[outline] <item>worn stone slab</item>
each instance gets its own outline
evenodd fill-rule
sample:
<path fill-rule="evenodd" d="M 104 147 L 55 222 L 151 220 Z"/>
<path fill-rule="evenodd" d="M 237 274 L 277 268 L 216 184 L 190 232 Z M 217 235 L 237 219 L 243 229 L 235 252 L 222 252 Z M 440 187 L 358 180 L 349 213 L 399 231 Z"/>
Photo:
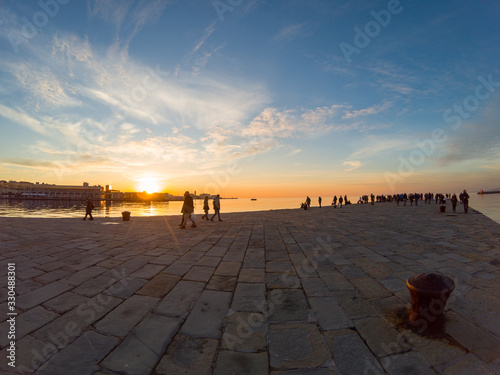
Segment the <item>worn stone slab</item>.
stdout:
<path fill-rule="evenodd" d="M 168 345 L 172 340 L 179 328 L 181 321 L 180 319 L 172 318 L 159 315 L 150 315 L 133 330 L 131 334 L 126 337 L 115 350 L 104 359 L 101 365 L 106 368 L 111 370 L 128 374 L 149 374 L 156 365 L 165 351 Z"/>
<path fill-rule="evenodd" d="M 225 291 L 228 292 L 233 292 L 236 286 L 237 281 L 237 277 L 227 276 L 221 276 L 213 275 L 206 287 L 206 289 L 215 290 Z"/>
<path fill-rule="evenodd" d="M 328 286 L 330 290 L 335 291 L 349 290 L 353 290 L 354 288 L 351 283 L 350 284 L 345 276 L 341 273 L 337 271 L 329 270 L 318 270 L 319 275 L 326 285 Z"/>
<path fill-rule="evenodd" d="M 255 283 L 264 283 L 265 281 L 265 270 L 263 269 L 256 269 L 246 268 L 242 269 L 241 270 L 239 274 L 238 281 L 238 282 Z"/>
<path fill-rule="evenodd" d="M 147 264 L 138 270 L 130 274 L 130 277 L 146 279 L 148 280 L 155 276 L 156 275 L 164 269 L 165 269 L 165 266 L 161 265 L 153 264 Z"/>
<path fill-rule="evenodd" d="M 279 261 L 267 261 L 266 264 L 266 269 L 265 269 L 267 273 L 295 273 L 295 269 L 292 262 L 290 261 L 285 260 L 281 260 Z"/>
<path fill-rule="evenodd" d="M 445 332 L 456 340 L 468 350 L 483 360 L 483 361 L 490 362 L 500 357 L 500 340 L 484 330 L 466 320 L 458 314 L 453 311 L 448 311 L 446 314 L 447 319 L 445 327 Z"/>
<path fill-rule="evenodd" d="M 260 306 L 265 302 L 266 298 L 265 293 L 266 293 L 266 289 L 264 284 L 243 283 L 238 283 L 235 290 L 232 303 L 230 308 L 236 311 L 245 311 L 256 312 L 260 311 Z"/>
<path fill-rule="evenodd" d="M 65 280 L 68 284 L 76 286 L 80 285 L 84 282 L 97 276 L 107 271 L 107 269 L 102 267 L 97 266 L 93 266 L 81 270 L 74 273 Z"/>
<path fill-rule="evenodd" d="M 292 289 L 300 288 L 301 286 L 300 280 L 298 276 L 293 274 L 277 273 L 266 273 L 266 284 L 268 289 L 273 289 L 294 288 Z"/>
<path fill-rule="evenodd" d="M 101 318 L 123 301 L 107 295 L 100 294 L 91 298 L 48 324 L 45 325 L 33 333 L 32 336 L 61 348 L 65 347 L 76 338 L 93 323 Z"/>
<path fill-rule="evenodd" d="M 197 299 L 203 290 L 205 285 L 204 283 L 200 282 L 181 280 L 177 284 L 170 292 L 158 305 L 154 310 L 155 313 L 176 317 L 185 317 L 191 309 L 191 307 Z"/>
<path fill-rule="evenodd" d="M 268 296 L 268 305 L 269 321 L 273 323 L 280 323 L 291 322 L 306 321 L 309 313 L 309 306 L 304 292 L 300 289 L 277 289 L 274 299 Z"/>
<path fill-rule="evenodd" d="M 329 346 L 333 353 L 335 363 L 341 374 L 346 375 L 369 374 L 377 375 L 378 374 L 384 374 L 384 371 L 375 357 L 362 339 L 355 331 L 349 330 L 339 330 L 335 331 L 323 332 Z"/>
<path fill-rule="evenodd" d="M 165 273 L 161 273 L 156 276 L 144 285 L 136 294 L 153 297 L 161 298 L 168 294 L 174 287 L 180 279 L 180 276 L 176 275 L 172 275 Z"/>
<path fill-rule="evenodd" d="M 408 351 L 412 348 L 408 343 L 405 336 L 402 335 L 384 319 L 376 316 L 374 316 L 353 320 L 355 327 L 359 334 L 367 344 L 369 348 L 377 357 L 379 359 L 389 355 L 402 353 Z"/>
<path fill-rule="evenodd" d="M 466 374 L 483 375 L 488 375 L 497 374 L 498 372 L 484 365 L 484 363 L 477 357 L 471 353 L 468 353 L 460 358 L 459 360 L 454 362 L 450 365 L 446 366 L 441 373 L 444 375 Z"/>
<path fill-rule="evenodd" d="M 216 267 L 218 266 L 222 259 L 221 257 L 209 256 L 204 256 L 198 260 L 195 265 L 197 266 Z"/>
<path fill-rule="evenodd" d="M 154 306 L 159 302 L 159 298 L 150 297 L 146 296 L 134 295 L 118 306 L 97 323 L 95 324 L 95 328 L 100 332 L 120 337 L 125 337 L 139 321 L 141 321 L 147 313 L 151 311 Z M 121 322 L 118 324 L 115 322 Z"/>
<path fill-rule="evenodd" d="M 299 368 L 320 367 L 329 361 L 331 357 L 322 335 L 314 324 L 278 324 L 269 326 L 269 354 L 271 367 L 278 370 Z"/>
<path fill-rule="evenodd" d="M 339 305 L 334 297 L 313 297 L 307 299 L 315 315 L 322 330 L 333 330 L 354 327 L 353 323 L 349 317 Z"/>
<path fill-rule="evenodd" d="M 99 275 L 99 276 L 88 280 L 79 286 L 73 289 L 73 292 L 88 297 L 92 297 L 102 292 L 117 281 L 116 279 L 108 276 Z"/>
<path fill-rule="evenodd" d="M 55 282 L 48 284 L 19 296 L 16 301 L 16 306 L 21 309 L 26 310 L 30 309 L 63 293 L 73 288 L 73 286 L 63 281 L 55 281 Z"/>
<path fill-rule="evenodd" d="M 127 278 L 122 279 L 112 285 L 107 289 L 103 292 L 106 294 L 120 298 L 125 299 L 130 297 L 147 283 L 148 281 L 144 279 L 127 277 Z"/>
<path fill-rule="evenodd" d="M 310 277 L 312 278 L 306 278 L 301 280 L 302 286 L 308 298 L 309 297 L 331 296 L 332 292 L 320 278 L 316 278 Z"/>
<path fill-rule="evenodd" d="M 102 275 L 112 277 L 117 277 L 119 274 L 121 279 L 128 276 L 142 267 L 154 259 L 154 257 L 147 256 L 141 255 L 136 255 L 131 259 L 124 262 L 107 271 Z"/>
<path fill-rule="evenodd" d="M 174 374 L 185 375 L 210 375 L 212 371 L 212 363 L 217 349 L 218 341 L 211 339 L 203 339 L 182 335 L 177 335 L 169 346 L 166 353 L 158 364 L 154 371 L 158 375 L 170 375 Z"/>
<path fill-rule="evenodd" d="M 435 339 L 413 333 L 409 331 L 405 331 L 404 334 L 407 340 L 426 360 L 430 364 L 436 368 L 446 366 L 445 364 L 454 362 L 459 358 L 466 354 L 465 348 L 461 347 L 455 342 L 445 337 L 439 339 Z"/>
<path fill-rule="evenodd" d="M 77 339 L 45 363 L 37 370 L 37 374 L 44 375 L 53 375 L 62 373 L 63 371 L 68 374 L 90 374 L 99 369 L 98 364 L 116 345 L 120 339 L 114 337 L 101 335 L 93 331 L 86 331 Z"/>
<path fill-rule="evenodd" d="M 44 273 L 34 278 L 34 280 L 43 284 L 47 284 L 63 278 L 65 278 L 73 274 L 73 272 L 61 269 L 57 269 L 50 272 Z"/>
<path fill-rule="evenodd" d="M 232 295 L 227 292 L 214 291 L 210 290 L 205 290 L 200 296 L 186 320 L 181 329 L 181 333 L 190 336 L 202 338 L 212 338 L 216 339 L 220 337 L 223 320 L 228 310 Z"/>
<path fill-rule="evenodd" d="M 166 268 L 165 272 L 169 274 L 174 275 L 184 276 L 191 268 L 196 262 L 195 260 L 178 260 L 176 261 Z"/>
<path fill-rule="evenodd" d="M 382 298 L 391 296 L 391 293 L 385 288 L 373 279 L 371 278 L 353 278 L 349 280 L 360 292 L 364 297 L 368 299 L 377 298 Z"/>
<path fill-rule="evenodd" d="M 248 374 L 248 375 L 255 374 L 265 374 L 268 370 L 268 358 L 267 353 L 243 353 L 223 350 L 219 352 L 215 369 L 213 373 L 215 375 L 226 375 L 239 374 L 243 375 Z"/>
<path fill-rule="evenodd" d="M 266 337 L 267 323 L 264 315 L 259 313 L 249 312 L 238 312 L 228 316 L 227 321 L 222 338 L 222 343 L 221 347 L 232 351 L 247 352 L 256 352 L 266 350 L 267 346 Z"/>
<path fill-rule="evenodd" d="M 88 298 L 72 292 L 66 292 L 44 303 L 43 306 L 47 308 L 60 314 L 62 314 L 78 306 L 88 300 Z"/>
<path fill-rule="evenodd" d="M 385 357 L 381 360 L 382 365 L 387 372 L 391 375 L 402 374 L 427 374 L 431 375 L 437 373 L 425 359 L 419 353 L 411 351 L 411 352 L 402 353 L 389 356 Z"/>
<path fill-rule="evenodd" d="M 237 262 L 228 262 L 220 261 L 219 265 L 215 271 L 214 275 L 223 276 L 237 276 L 241 267 L 241 263 Z"/>
<path fill-rule="evenodd" d="M 183 278 L 185 280 L 208 282 L 210 279 L 215 270 L 215 268 L 213 267 L 199 266 L 194 265 Z"/>

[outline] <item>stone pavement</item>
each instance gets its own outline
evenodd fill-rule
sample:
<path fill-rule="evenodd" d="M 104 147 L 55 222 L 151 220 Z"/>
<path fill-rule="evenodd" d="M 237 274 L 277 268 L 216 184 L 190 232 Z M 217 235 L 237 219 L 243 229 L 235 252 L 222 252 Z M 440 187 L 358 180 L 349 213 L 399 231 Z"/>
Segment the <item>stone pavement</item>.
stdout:
<path fill-rule="evenodd" d="M 128 223 L 116 218 L 102 218 L 84 222 L 79 219 L 0 218 L 0 270 L 2 285 L 0 299 L 0 373 L 77 374 L 366 374 L 500 374 L 500 225 L 473 210 L 467 214 L 439 213 L 438 205 L 398 206 L 392 203 L 369 205 L 353 205 L 338 209 L 331 207 L 247 213 L 223 214 L 223 222 L 198 222 L 198 228 L 182 230 L 177 227 L 180 217 L 133 217 Z M 446 324 L 442 333 L 432 336 L 422 334 L 422 328 L 407 325 L 407 312 L 410 300 L 405 281 L 409 276 L 427 272 L 441 272 L 455 279 L 456 288 L 446 306 Z M 14 327 L 7 321 L 7 263 L 15 263 L 16 318 Z M 9 332 L 12 326 L 16 331 L 15 369 L 8 366 Z"/>

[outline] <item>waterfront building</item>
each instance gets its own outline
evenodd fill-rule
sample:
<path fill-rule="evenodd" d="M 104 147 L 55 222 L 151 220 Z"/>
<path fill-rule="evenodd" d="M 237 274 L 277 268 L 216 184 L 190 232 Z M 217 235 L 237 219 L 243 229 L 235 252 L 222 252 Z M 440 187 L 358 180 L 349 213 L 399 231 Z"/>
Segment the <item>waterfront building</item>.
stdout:
<path fill-rule="evenodd" d="M 91 186 L 85 181 L 82 186 L 74 185 L 61 185 L 41 183 L 37 182 L 35 183 L 23 181 L 8 181 L 2 180 L 0 183 L 0 195 L 5 198 L 5 197 L 33 199 L 56 199 L 79 200 L 84 200 L 89 197 L 95 200 L 101 200 L 102 187 L 99 185 Z"/>

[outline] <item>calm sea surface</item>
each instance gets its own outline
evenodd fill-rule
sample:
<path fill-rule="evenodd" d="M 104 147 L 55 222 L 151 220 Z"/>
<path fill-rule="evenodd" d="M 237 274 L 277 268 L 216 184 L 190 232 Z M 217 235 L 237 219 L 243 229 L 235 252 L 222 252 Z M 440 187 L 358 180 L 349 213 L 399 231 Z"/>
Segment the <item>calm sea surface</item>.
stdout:
<path fill-rule="evenodd" d="M 85 202 L 30 200 L 22 201 L 1 199 L 0 204 L 0 216 L 7 217 L 42 217 L 46 218 L 81 217 L 85 214 Z M 121 217 L 121 211 L 130 211 L 133 216 L 146 216 L 179 215 L 183 202 L 153 202 L 143 203 L 105 202 L 96 202 L 96 208 L 93 212 L 94 217 Z M 300 203 L 304 201 L 304 198 L 263 198 L 253 201 L 248 198 L 232 199 L 221 199 L 221 214 L 228 212 L 241 212 L 296 208 L 300 208 Z M 486 195 L 482 196 L 471 193 L 470 206 L 496 221 L 500 224 L 500 194 Z M 196 214 L 202 214 L 203 200 L 195 200 L 195 210 Z M 331 205 L 332 197 L 323 197 L 323 205 Z M 317 197 L 312 197 L 312 206 L 318 206 Z M 356 202 L 357 198 L 351 197 L 352 204 Z M 213 214 L 212 205 L 210 201 L 210 214 Z M 461 210 L 460 204 L 457 210 Z"/>

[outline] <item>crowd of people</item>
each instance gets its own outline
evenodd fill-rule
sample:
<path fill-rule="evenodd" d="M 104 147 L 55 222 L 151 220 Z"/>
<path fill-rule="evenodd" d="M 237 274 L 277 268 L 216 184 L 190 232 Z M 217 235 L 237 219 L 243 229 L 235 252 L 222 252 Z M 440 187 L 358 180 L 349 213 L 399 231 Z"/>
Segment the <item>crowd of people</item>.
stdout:
<path fill-rule="evenodd" d="M 372 205 L 376 202 L 380 203 L 391 202 L 395 202 L 398 206 L 401 204 L 406 207 L 408 201 L 411 207 L 414 203 L 417 207 L 420 200 L 423 201 L 425 205 L 434 202 L 441 205 L 446 204 L 447 199 L 451 201 L 453 212 L 456 212 L 456 208 L 459 201 L 463 205 L 465 214 L 468 212 L 469 195 L 465 189 L 457 198 L 457 194 L 427 193 L 403 193 L 388 195 L 379 195 L 375 196 L 374 194 L 360 196 L 356 204 L 366 204 L 371 203 Z M 339 198 L 335 195 L 332 202 L 332 206 L 341 208 L 343 204 L 352 204 L 347 198 L 347 195 L 341 196 Z M 307 210 L 311 205 L 311 198 L 307 195 L 305 202 L 301 204 L 301 208 Z M 319 208 L 321 208 L 322 197 L 318 197 Z"/>
<path fill-rule="evenodd" d="M 457 194 L 427 193 L 404 193 L 388 195 L 375 195 L 373 194 L 361 196 L 356 204 L 369 204 L 369 200 L 372 205 L 376 202 L 395 202 L 399 206 L 401 202 L 405 207 L 408 201 L 412 207 L 414 202 L 417 207 L 419 200 L 427 204 L 431 204 L 434 200 L 436 204 L 445 204 L 448 199 L 451 201 L 453 211 L 455 214 L 458 202 L 462 204 L 466 214 L 468 211 L 469 195 L 465 189 L 457 198 Z M 194 201 L 188 190 L 184 194 L 184 202 L 181 210 L 182 216 L 182 220 L 179 225 L 181 229 L 185 229 L 188 221 L 191 221 L 191 228 L 196 228 L 196 217 L 194 211 Z M 212 205 L 214 210 L 214 213 L 209 220 L 209 212 L 210 208 L 209 201 L 209 197 L 205 195 L 203 206 L 204 215 L 201 216 L 201 220 L 214 221 L 216 215 L 219 221 L 222 221 L 220 214 L 220 196 L 218 193 L 213 199 Z M 331 204 L 334 208 L 342 208 L 343 204 L 346 205 L 351 204 L 346 195 L 337 197 L 335 194 Z M 92 212 L 95 206 L 91 198 L 87 198 L 85 209 L 86 213 L 83 220 L 86 220 L 88 215 L 90 220 L 93 220 Z M 308 210 L 311 205 L 311 198 L 307 196 L 305 202 L 301 203 L 301 209 Z M 318 199 L 319 208 L 323 207 L 321 195 Z"/>

